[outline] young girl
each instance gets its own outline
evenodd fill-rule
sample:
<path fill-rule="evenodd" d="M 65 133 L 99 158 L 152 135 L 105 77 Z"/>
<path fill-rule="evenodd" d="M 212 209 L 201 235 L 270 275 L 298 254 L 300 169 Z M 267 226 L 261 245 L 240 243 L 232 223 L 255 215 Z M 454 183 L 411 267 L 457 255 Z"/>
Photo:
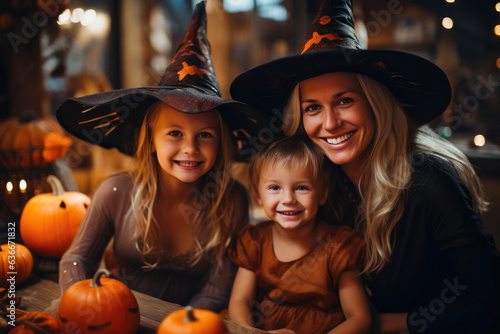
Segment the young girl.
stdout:
<path fill-rule="evenodd" d="M 322 152 L 316 148 L 309 140 L 302 137 L 289 137 L 275 142 L 257 154 L 249 166 L 252 189 L 258 202 L 272 221 L 247 226 L 243 229 L 231 254 L 232 259 L 239 267 L 234 284 L 229 305 L 229 315 L 232 320 L 241 324 L 256 326 L 274 333 L 368 333 L 371 325 L 370 308 L 360 276 L 364 251 L 364 241 L 356 231 L 348 227 L 337 227 L 316 219 L 318 207 L 326 202 L 328 187 L 328 175 Z"/>
<path fill-rule="evenodd" d="M 182 44 L 157 87 L 118 90 L 66 101 L 57 111 L 57 116 L 62 125 L 74 135 L 98 145 L 118 148 L 121 152 L 136 155 L 139 168 L 132 173 L 111 176 L 99 186 L 73 243 L 60 261 L 60 284 L 63 291 L 75 282 L 91 277 L 98 267 L 109 241 L 113 238 L 112 250 L 106 255 L 106 263 L 117 277 L 133 289 L 171 302 L 218 311 L 227 306 L 236 268 L 227 257 L 226 251 L 233 238 L 247 222 L 247 198 L 243 188 L 231 179 L 229 171 L 232 149 L 230 131 L 243 129 L 251 135 L 261 119 L 259 115 L 246 105 L 221 98 L 220 92 L 210 58 L 210 47 L 206 39 L 204 2 L 198 5 Z"/>

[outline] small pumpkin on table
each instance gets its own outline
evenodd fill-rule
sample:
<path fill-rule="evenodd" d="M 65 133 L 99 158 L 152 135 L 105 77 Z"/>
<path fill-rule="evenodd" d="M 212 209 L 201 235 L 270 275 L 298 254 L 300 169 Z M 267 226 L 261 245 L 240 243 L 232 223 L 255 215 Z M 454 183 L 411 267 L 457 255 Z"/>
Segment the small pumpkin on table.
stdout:
<path fill-rule="evenodd" d="M 106 277 L 102 278 L 103 275 L 111 276 L 110 272 L 103 268 L 98 270 L 92 279 L 83 280 L 72 285 L 64 292 L 59 306 L 58 317 L 61 323 L 63 332 L 89 334 L 113 334 L 117 333 L 126 334 L 135 334 L 139 328 L 140 320 L 140 315 L 139 306 L 135 297 L 131 290 L 124 284 L 116 279 Z"/>
<path fill-rule="evenodd" d="M 26 280 L 29 276 L 33 267 L 33 258 L 29 249 L 22 244 L 15 243 L 5 244 L 0 245 L 0 288 L 8 288 L 11 284 L 11 278 L 14 277 L 14 284 L 18 285 Z M 10 257 L 14 255 L 14 258 Z M 9 274 L 14 273 L 16 274 Z"/>
<path fill-rule="evenodd" d="M 157 334 L 225 334 L 229 333 L 221 317 L 216 313 L 210 310 L 196 309 L 190 306 L 186 306 L 185 308 L 174 312 L 165 317 L 158 329 Z"/>
<path fill-rule="evenodd" d="M 16 319 L 16 326 L 8 332 L 11 334 L 37 334 L 41 333 L 54 334 L 60 334 L 60 324 L 58 320 L 53 316 L 43 312 L 29 312 Z"/>

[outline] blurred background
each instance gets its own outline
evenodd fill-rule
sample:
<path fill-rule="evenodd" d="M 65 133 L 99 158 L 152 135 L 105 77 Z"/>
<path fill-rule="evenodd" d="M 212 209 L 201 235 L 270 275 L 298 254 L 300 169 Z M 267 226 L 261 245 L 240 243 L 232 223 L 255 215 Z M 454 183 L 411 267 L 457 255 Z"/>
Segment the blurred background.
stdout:
<path fill-rule="evenodd" d="M 66 97 L 86 95 L 113 89 L 156 85 L 175 52 L 191 19 L 192 12 L 197 0 L 2 0 L 0 5 L 0 164 L 2 168 L 0 172 L 0 226 L 18 218 L 26 201 L 34 195 L 51 191 L 45 179 L 48 174 L 57 174 L 67 190 L 79 191 L 91 196 L 100 182 L 108 175 L 133 168 L 134 161 L 115 150 L 105 150 L 71 137 L 71 147 L 53 152 L 50 160 L 38 161 L 36 153 L 47 153 L 37 131 L 53 132 L 66 136 L 53 120 L 55 109 Z M 487 0 L 354 0 L 357 34 L 365 48 L 402 50 L 420 55 L 434 62 L 448 74 L 453 88 L 453 100 L 445 113 L 429 125 L 438 133 L 456 144 L 471 160 L 476 167 L 491 203 L 490 211 L 483 216 L 484 224 L 500 243 L 500 2 Z M 230 99 L 229 84 L 240 73 L 260 63 L 297 52 L 306 31 L 320 5 L 321 0 L 209 0 L 207 5 L 208 23 L 208 37 L 211 43 L 213 60 L 223 96 Z M 25 163 L 16 158 L 24 155 L 31 162 Z"/>

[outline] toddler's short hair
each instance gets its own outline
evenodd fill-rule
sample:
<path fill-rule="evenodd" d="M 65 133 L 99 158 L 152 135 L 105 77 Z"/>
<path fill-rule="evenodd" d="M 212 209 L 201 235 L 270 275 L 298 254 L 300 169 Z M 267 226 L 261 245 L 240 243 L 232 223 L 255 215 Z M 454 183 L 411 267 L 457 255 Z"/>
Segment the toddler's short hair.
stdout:
<path fill-rule="evenodd" d="M 262 171 L 268 166 L 275 166 L 279 164 L 286 168 L 293 167 L 300 168 L 304 168 L 311 173 L 312 179 L 319 183 L 323 189 L 328 188 L 329 182 L 329 172 L 327 166 L 327 162 L 322 151 L 307 137 L 295 135 L 297 136 L 285 137 L 273 142 L 257 153 L 250 163 L 249 168 L 249 177 L 250 185 L 254 194 L 258 194 L 258 185 Z"/>

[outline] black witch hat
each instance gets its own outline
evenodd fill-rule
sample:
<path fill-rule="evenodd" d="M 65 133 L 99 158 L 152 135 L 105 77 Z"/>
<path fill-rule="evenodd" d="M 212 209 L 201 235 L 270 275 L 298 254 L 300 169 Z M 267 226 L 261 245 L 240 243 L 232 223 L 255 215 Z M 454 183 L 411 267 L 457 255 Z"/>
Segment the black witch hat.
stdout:
<path fill-rule="evenodd" d="M 191 22 L 175 55 L 157 86 L 120 89 L 66 100 L 57 109 L 56 116 L 61 125 L 70 133 L 81 139 L 105 148 L 115 148 L 128 155 L 136 154 L 136 135 L 140 127 L 147 108 L 156 102 L 160 101 L 181 112 L 195 114 L 217 109 L 228 126 L 233 139 L 237 144 L 253 142 L 248 137 L 256 137 L 260 129 L 267 124 L 266 117 L 249 105 L 222 97 L 210 54 L 210 45 L 206 35 L 206 21 L 205 2 L 200 2 L 195 9 Z"/>
<path fill-rule="evenodd" d="M 389 50 L 370 50 L 362 49 L 355 32 L 352 8 L 352 0 L 325 0 L 308 31 L 298 54 L 273 60 L 253 68 L 241 74 L 232 82 L 230 90 L 232 98 L 248 103 L 263 110 L 270 110 L 284 107 L 292 90 L 300 81 L 330 72 L 352 72 L 362 74 L 378 80 L 387 87 L 403 106 L 406 113 L 416 124 L 424 124 L 435 118 L 445 110 L 451 100 L 451 88 L 447 77 L 441 69 L 431 62 L 421 57 L 408 53 Z"/>

